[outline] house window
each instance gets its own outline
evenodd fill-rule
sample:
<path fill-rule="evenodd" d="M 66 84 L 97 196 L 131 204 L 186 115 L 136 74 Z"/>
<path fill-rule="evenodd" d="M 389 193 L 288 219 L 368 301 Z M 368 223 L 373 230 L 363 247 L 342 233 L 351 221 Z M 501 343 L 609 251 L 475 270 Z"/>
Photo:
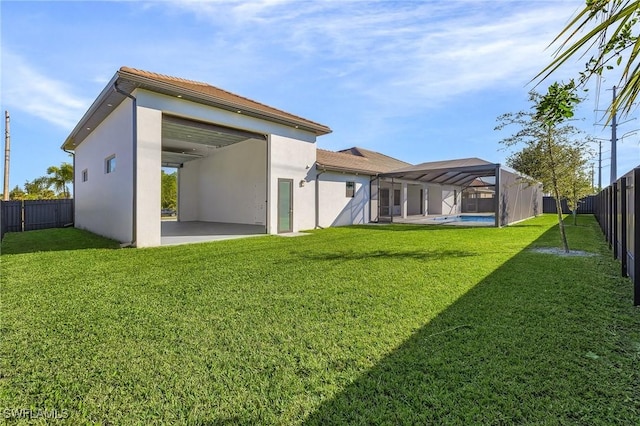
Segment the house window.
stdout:
<path fill-rule="evenodd" d="M 84 182 L 88 181 L 88 169 L 84 169 L 82 172 L 82 182 Z"/>
<path fill-rule="evenodd" d="M 113 155 L 105 159 L 105 173 L 112 173 L 115 171 L 116 167 L 116 159 L 115 155 Z"/>
<path fill-rule="evenodd" d="M 395 189 L 394 192 L 394 206 L 400 206 L 401 202 L 401 192 L 399 189 Z"/>
<path fill-rule="evenodd" d="M 347 181 L 349 182 L 346 182 L 346 197 L 351 198 L 353 198 L 355 195 L 355 182 L 351 181 Z"/>
<path fill-rule="evenodd" d="M 457 205 L 457 201 L 458 197 L 457 190 L 454 190 L 454 206 Z"/>

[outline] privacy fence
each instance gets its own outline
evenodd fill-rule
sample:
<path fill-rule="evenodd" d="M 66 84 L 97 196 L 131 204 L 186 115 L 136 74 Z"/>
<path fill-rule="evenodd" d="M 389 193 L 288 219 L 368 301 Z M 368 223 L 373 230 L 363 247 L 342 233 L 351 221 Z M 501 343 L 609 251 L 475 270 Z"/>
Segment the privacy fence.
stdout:
<path fill-rule="evenodd" d="M 577 210 L 577 214 L 596 214 L 596 202 L 597 196 L 593 195 L 584 198 L 579 201 Z M 557 213 L 556 205 L 554 197 L 545 196 L 543 199 L 543 213 Z M 562 214 L 570 214 L 573 212 L 569 209 L 566 199 L 561 199 Z"/>
<path fill-rule="evenodd" d="M 8 232 L 19 232 L 33 230 L 62 227 L 71 225 L 73 222 L 73 199 L 55 199 L 53 200 L 35 200 L 13 201 L 1 201 L 0 206 L 0 240 Z"/>
<path fill-rule="evenodd" d="M 614 258 L 621 261 L 621 275 L 631 277 L 634 287 L 634 305 L 640 305 L 640 251 L 640 238 L 637 233 L 640 228 L 640 217 L 636 210 L 640 205 L 640 166 L 631 171 L 603 190 L 596 197 L 596 218 L 613 253 Z"/>

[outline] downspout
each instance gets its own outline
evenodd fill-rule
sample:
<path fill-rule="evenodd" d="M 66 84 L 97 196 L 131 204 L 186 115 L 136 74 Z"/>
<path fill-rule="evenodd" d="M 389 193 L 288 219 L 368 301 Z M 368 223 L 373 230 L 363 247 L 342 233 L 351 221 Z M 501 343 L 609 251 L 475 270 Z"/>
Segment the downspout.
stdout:
<path fill-rule="evenodd" d="M 114 90 L 118 93 L 131 99 L 133 104 L 132 115 L 132 145 L 133 143 L 132 160 L 133 165 L 132 186 L 132 234 L 130 246 L 135 247 L 137 238 L 137 228 L 136 224 L 137 218 L 137 99 L 132 95 L 118 88 L 116 81 L 114 84 Z"/>
<path fill-rule="evenodd" d="M 75 224 L 75 187 L 76 171 L 75 156 L 75 152 L 67 150 L 68 149 L 63 148 L 63 151 L 67 153 L 72 156 L 73 177 L 72 182 L 73 202 L 72 200 L 73 205 L 72 212 L 72 223 Z"/>
<path fill-rule="evenodd" d="M 319 190 L 319 176 L 327 171 L 325 170 L 318 172 L 318 168 L 316 164 L 315 190 L 315 228 L 313 229 L 323 229 L 319 224 L 320 219 L 319 210 L 320 199 Z"/>
<path fill-rule="evenodd" d="M 270 158 L 269 154 L 270 152 L 269 148 L 270 144 L 270 136 L 265 134 L 265 139 L 266 147 L 265 145 L 266 157 L 266 178 L 265 209 L 265 233 L 270 235 L 270 207 L 269 203 L 270 197 L 269 198 L 270 190 L 271 175 L 270 164 Z"/>

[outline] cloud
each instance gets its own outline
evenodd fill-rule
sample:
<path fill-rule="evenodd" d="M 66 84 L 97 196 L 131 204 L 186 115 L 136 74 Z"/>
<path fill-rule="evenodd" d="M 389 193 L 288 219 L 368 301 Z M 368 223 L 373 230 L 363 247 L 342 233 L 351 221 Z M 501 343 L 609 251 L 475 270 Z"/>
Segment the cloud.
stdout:
<path fill-rule="evenodd" d="M 260 54 L 274 45 L 291 55 L 286 61 L 301 64 L 319 62 L 318 73 L 337 79 L 341 89 L 349 90 L 394 108 L 400 105 L 438 105 L 447 100 L 470 92 L 509 87 L 523 88 L 551 58 L 552 50 L 545 50 L 548 44 L 576 10 L 577 1 L 543 1 L 537 2 L 493 1 L 401 2 L 323 1 L 305 2 L 286 0 L 267 0 L 247 2 L 201 2 L 177 0 L 163 5 L 193 14 L 227 36 L 239 41 L 246 55 Z M 274 63 L 284 59 L 273 58 Z"/>
<path fill-rule="evenodd" d="M 20 110 L 38 117 L 59 127 L 66 129 L 72 129 L 78 120 L 90 104 L 92 100 L 79 97 L 74 92 L 73 87 L 66 83 L 51 78 L 40 72 L 30 65 L 23 58 L 4 48 L 2 54 L 3 69 L 2 80 L 3 102 L 9 110 Z"/>

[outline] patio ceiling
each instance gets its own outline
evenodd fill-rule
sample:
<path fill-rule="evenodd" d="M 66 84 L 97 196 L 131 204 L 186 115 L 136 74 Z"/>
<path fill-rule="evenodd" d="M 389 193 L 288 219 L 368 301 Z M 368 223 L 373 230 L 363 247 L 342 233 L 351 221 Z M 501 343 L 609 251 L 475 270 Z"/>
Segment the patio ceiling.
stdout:
<path fill-rule="evenodd" d="M 476 158 L 465 159 L 424 163 L 400 169 L 379 175 L 382 177 L 411 180 L 427 183 L 434 183 L 443 185 L 464 186 L 470 185 L 475 179 L 494 176 L 500 168 L 500 164 L 492 163 Z"/>
<path fill-rule="evenodd" d="M 250 139 L 267 140 L 265 135 L 227 127 L 183 118 L 165 114 L 162 120 L 162 166 L 178 166 L 185 162 L 208 156 L 216 149 Z"/>

